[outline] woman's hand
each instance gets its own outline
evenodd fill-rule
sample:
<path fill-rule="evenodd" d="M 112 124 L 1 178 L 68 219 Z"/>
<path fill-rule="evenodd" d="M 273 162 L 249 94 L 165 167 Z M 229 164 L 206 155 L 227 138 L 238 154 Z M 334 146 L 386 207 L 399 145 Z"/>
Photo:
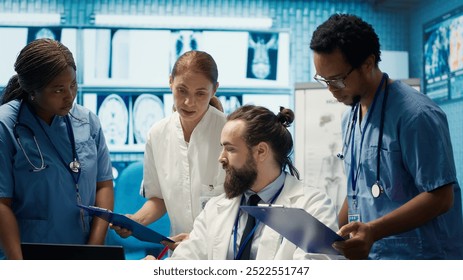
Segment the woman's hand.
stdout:
<path fill-rule="evenodd" d="M 163 241 L 160 243 L 166 246 L 169 247 L 170 250 L 174 251 L 177 246 L 183 241 L 189 238 L 189 233 L 182 233 L 175 236 L 169 238 L 174 241 L 174 243 L 165 241 Z"/>
<path fill-rule="evenodd" d="M 141 260 L 157 260 L 154 256 L 150 255 L 148 255 Z"/>
<path fill-rule="evenodd" d="M 132 231 L 128 230 L 128 229 L 117 226 L 110 223 L 109 226 L 112 229 L 121 237 L 124 238 L 126 238 L 132 235 Z M 125 215 L 125 216 L 133 220 L 135 220 L 131 217 L 134 215 L 128 214 Z"/>

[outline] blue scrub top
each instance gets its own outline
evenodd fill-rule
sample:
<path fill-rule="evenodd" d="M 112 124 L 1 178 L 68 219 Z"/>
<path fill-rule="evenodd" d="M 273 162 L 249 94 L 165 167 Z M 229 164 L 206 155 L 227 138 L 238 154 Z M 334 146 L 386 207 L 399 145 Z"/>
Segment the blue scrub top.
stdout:
<path fill-rule="evenodd" d="M 34 133 L 43 156 L 47 168 L 38 172 L 32 172 L 32 167 L 21 150 L 13 134 L 13 127 L 17 119 L 20 102 L 16 100 L 0 106 L 0 141 L 1 145 L 0 164 L 0 197 L 7 198 L 12 198 L 12 208 L 18 223 L 22 242 L 85 244 L 88 240 L 91 221 L 91 217 L 85 215 L 86 230 L 83 228 L 79 209 L 76 205 L 77 201 L 75 182 L 71 174 L 58 155 L 57 150 L 67 165 L 73 160 L 73 151 L 64 117 L 55 116 L 50 126 L 40 119 L 43 130 L 27 105 L 23 103 L 19 122 L 28 126 Z M 78 157 L 81 164 L 81 172 L 78 183 L 83 205 L 95 205 L 96 182 L 112 180 L 112 168 L 107 147 L 100 123 L 96 115 L 80 105 L 75 105 L 69 114 L 74 134 Z M 18 131 L 21 142 L 30 161 L 36 166 L 40 166 L 41 159 L 30 131 L 19 126 Z"/>
<path fill-rule="evenodd" d="M 400 81 L 390 84 L 385 114 L 383 141 L 380 153 L 380 182 L 385 191 L 377 199 L 371 195 L 371 187 L 376 181 L 378 138 L 382 103 L 384 96 L 384 90 L 379 94 L 374 109 L 370 108 L 361 123 L 357 122 L 354 135 L 354 166 L 357 166 L 360 158 L 356 187 L 358 210 L 353 209 L 352 175 L 358 170 L 351 172 L 351 145 L 344 154 L 345 169 L 347 176 L 349 213 L 356 213 L 360 215 L 361 222 L 365 223 L 379 218 L 398 208 L 420 193 L 433 190 L 448 183 L 454 183 L 454 206 L 446 213 L 437 217 L 418 228 L 401 234 L 384 238 L 374 243 L 371 249 L 369 258 L 374 259 L 463 259 L 463 224 L 460 189 L 457 180 L 452 148 L 446 115 L 436 104 L 427 97 Z M 343 116 L 343 139 L 350 134 L 347 128 L 352 116 L 350 108 Z M 365 132 L 362 149 L 360 149 L 361 135 Z M 372 112 L 369 123 L 365 126 L 366 118 Z"/>

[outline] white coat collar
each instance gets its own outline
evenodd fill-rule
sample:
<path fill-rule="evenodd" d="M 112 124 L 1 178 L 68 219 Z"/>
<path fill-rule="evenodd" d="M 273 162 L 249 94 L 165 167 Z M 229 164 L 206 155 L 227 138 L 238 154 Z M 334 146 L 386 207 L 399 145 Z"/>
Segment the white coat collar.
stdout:
<path fill-rule="evenodd" d="M 224 199 L 219 200 L 217 203 L 217 217 L 223 217 L 223 219 L 216 219 L 218 221 L 223 220 L 223 223 L 215 223 L 211 226 L 218 228 L 211 229 L 211 232 L 215 232 L 218 233 L 214 237 L 212 249 L 212 259 L 226 259 L 231 239 L 234 226 L 234 222 L 239 209 L 241 196 L 231 199 L 226 199 L 224 194 Z"/>
<path fill-rule="evenodd" d="M 223 223 L 213 225 L 222 227 L 212 231 L 219 233 L 214 239 L 213 252 L 213 259 L 226 259 L 235 219 L 239 209 L 241 196 L 231 199 L 221 199 L 217 201 L 217 215 L 225 218 Z M 282 241 L 280 234 L 266 226 L 263 230 L 256 259 L 273 259 L 277 252 Z M 293 205 L 298 198 L 303 195 L 303 191 L 302 187 L 296 187 L 299 182 L 295 177 L 287 174 L 284 187 L 281 193 L 275 202 L 275 204 L 279 204 L 289 206 Z"/>
<path fill-rule="evenodd" d="M 195 133 L 195 131 L 202 131 L 204 130 L 200 128 L 203 127 L 207 127 L 212 117 L 213 111 L 218 109 L 216 109 L 209 105 L 209 106 L 206 112 L 193 130 L 190 139 L 190 143 L 194 137 L 193 136 Z M 179 113 L 176 111 L 172 114 L 177 132 L 177 136 L 178 136 L 180 140 L 184 141 L 184 135 L 182 126 Z"/>

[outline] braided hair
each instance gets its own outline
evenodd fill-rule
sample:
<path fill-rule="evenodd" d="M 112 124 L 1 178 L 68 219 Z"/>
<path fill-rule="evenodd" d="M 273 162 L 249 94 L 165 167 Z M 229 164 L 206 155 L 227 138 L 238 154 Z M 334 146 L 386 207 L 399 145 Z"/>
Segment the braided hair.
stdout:
<path fill-rule="evenodd" d="M 70 65 L 76 71 L 76 65 L 72 54 L 68 48 L 58 41 L 45 38 L 35 40 L 24 47 L 20 52 L 14 65 L 16 73 L 9 81 L 3 92 L 1 103 L 2 105 L 12 100 L 18 99 L 27 101 L 31 94 L 44 88 L 58 75 Z"/>

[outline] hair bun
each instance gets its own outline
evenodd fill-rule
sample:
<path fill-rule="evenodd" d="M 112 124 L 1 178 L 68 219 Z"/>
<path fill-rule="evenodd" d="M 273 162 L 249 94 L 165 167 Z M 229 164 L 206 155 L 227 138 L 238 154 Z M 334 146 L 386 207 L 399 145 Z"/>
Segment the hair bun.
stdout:
<path fill-rule="evenodd" d="M 276 115 L 278 121 L 285 127 L 289 127 L 293 121 L 294 119 L 294 112 L 290 109 L 280 106 L 280 112 Z"/>

